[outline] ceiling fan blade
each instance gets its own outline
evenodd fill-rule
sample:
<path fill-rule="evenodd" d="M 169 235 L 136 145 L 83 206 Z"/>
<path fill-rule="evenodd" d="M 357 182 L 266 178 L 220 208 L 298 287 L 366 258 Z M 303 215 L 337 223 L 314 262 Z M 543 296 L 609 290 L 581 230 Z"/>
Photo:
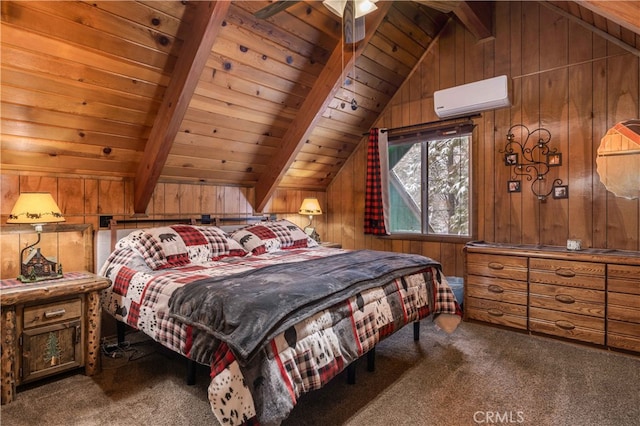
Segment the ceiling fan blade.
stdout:
<path fill-rule="evenodd" d="M 299 2 L 294 0 L 280 0 L 275 2 L 255 12 L 254 15 L 257 18 L 261 19 L 265 19 L 270 17 L 278 13 Z"/>

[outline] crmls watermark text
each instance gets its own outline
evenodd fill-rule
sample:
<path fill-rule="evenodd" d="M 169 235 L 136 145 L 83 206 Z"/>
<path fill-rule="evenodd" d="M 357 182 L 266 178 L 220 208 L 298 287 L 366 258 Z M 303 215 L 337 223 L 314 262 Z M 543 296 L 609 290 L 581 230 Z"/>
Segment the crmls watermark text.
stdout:
<path fill-rule="evenodd" d="M 515 424 L 524 423 L 525 420 L 523 411 L 506 411 L 502 412 L 496 411 L 476 411 L 473 415 L 473 419 L 476 424 Z"/>

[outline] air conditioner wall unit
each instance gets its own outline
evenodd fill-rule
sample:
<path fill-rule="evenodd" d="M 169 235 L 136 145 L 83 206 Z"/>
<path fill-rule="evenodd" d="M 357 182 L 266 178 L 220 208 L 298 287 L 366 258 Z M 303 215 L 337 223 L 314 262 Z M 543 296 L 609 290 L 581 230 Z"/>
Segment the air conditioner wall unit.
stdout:
<path fill-rule="evenodd" d="M 510 106 L 509 93 L 509 81 L 506 75 L 501 76 L 436 91 L 434 94 L 434 108 L 438 117 L 443 118 L 447 118 L 467 115 L 493 109 L 501 108 Z"/>

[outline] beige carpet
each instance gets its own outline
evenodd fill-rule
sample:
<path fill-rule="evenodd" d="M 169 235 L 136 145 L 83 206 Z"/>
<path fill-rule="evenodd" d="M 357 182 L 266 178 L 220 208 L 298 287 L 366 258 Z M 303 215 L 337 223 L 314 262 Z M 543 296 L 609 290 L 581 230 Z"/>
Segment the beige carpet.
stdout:
<path fill-rule="evenodd" d="M 465 322 L 452 336 L 438 332 L 427 319 L 422 325 L 421 341 L 417 343 L 412 340 L 412 327 L 407 327 L 377 346 L 376 373 L 366 372 L 366 361 L 358 364 L 356 385 L 348 385 L 344 374 L 336 378 L 324 388 L 304 396 L 283 425 L 381 425 L 482 425 L 497 424 L 607 426 L 640 425 L 640 357 L 617 353 Z M 153 343 L 143 341 L 121 358 L 103 358 L 103 372 L 91 378 L 77 373 L 19 390 L 15 402 L 1 407 L 2 426 L 18 425 L 218 425 L 209 408 L 206 391 L 209 375 L 205 366 L 198 370 L 198 385 L 188 386 L 184 383 L 185 367 L 183 361 Z"/>

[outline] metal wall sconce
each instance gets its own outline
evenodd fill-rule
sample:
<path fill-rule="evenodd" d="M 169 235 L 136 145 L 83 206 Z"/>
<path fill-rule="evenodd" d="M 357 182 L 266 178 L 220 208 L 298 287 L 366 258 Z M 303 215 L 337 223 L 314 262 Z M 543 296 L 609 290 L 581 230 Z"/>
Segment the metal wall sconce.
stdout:
<path fill-rule="evenodd" d="M 498 152 L 504 153 L 504 161 L 506 165 L 512 168 L 512 174 L 507 186 L 507 192 L 521 192 L 520 181 L 523 176 L 530 182 L 532 191 L 539 200 L 543 201 L 553 194 L 553 198 L 568 198 L 568 186 L 563 184 L 562 180 L 558 178 L 553 181 L 551 188 L 547 192 L 544 188 L 543 182 L 551 167 L 556 167 L 562 165 L 562 154 L 555 149 L 551 149 L 548 145 L 552 135 L 547 129 L 539 128 L 531 131 L 521 123 L 510 127 L 504 149 Z M 515 141 L 514 129 L 521 128 L 523 132 L 524 142 Z M 529 146 L 530 140 L 534 142 Z"/>

